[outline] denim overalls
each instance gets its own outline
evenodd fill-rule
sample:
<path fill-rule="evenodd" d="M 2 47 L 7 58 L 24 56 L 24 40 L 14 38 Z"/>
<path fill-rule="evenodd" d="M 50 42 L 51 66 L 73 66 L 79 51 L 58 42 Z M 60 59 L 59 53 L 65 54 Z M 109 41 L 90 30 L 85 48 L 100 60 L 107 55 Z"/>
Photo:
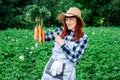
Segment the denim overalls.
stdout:
<path fill-rule="evenodd" d="M 50 59 L 47 64 L 43 73 L 42 78 L 41 80 L 76 80 L 76 76 L 75 67 L 76 63 L 71 62 L 66 56 L 63 51 L 60 45 L 55 42 L 52 52 L 53 53 Z M 53 77 L 50 72 L 51 71 L 49 71 L 51 66 L 54 61 L 55 60 L 65 63 L 63 65 L 63 70 L 61 74 Z M 66 42 L 65 40 L 64 42 Z"/>

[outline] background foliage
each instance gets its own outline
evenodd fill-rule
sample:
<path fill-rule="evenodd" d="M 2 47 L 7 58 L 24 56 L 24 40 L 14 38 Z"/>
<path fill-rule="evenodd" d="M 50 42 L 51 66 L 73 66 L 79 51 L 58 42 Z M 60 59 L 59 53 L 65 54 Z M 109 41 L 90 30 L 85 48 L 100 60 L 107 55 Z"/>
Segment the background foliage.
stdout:
<path fill-rule="evenodd" d="M 59 14 L 62 12 L 66 12 L 67 9 L 72 6 L 75 6 L 81 9 L 82 14 L 83 18 L 88 26 L 119 26 L 120 24 L 120 7 L 120 0 L 86 0 L 88 1 L 82 0 L 48 0 L 50 1 L 46 0 L 0 0 L 0 20 L 0 29 L 15 28 L 26 28 L 30 29 L 35 27 L 35 24 L 34 17 L 40 15 L 38 16 L 43 17 L 44 23 L 43 27 L 44 26 L 48 27 L 55 26 L 59 26 L 61 25 L 57 19 L 58 14 Z M 30 12 L 30 10 L 35 10 L 32 12 Z M 29 7 L 32 6 L 32 8 Z M 36 10 L 35 8 L 36 5 Z M 42 10 L 42 14 L 41 12 Z"/>
<path fill-rule="evenodd" d="M 90 40 L 89 41 L 87 49 L 80 61 L 80 64 L 77 65 L 77 79 L 80 80 L 120 80 L 120 47 L 120 40 L 119 35 L 120 37 L 119 29 L 120 23 L 120 0 L 66 0 L 15 0 L 0 0 L 0 54 L 0 80 L 40 80 L 44 68 L 52 53 L 52 42 L 40 44 L 36 41 L 33 40 L 33 29 L 36 25 L 34 18 L 38 17 L 42 18 L 44 22 L 43 27 L 46 32 L 49 32 L 57 27 L 61 26 L 61 23 L 57 20 L 57 16 L 62 12 L 66 12 L 69 7 L 74 6 L 75 6 L 81 9 L 83 19 L 84 19 L 87 25 L 87 28 L 84 28 L 84 32 L 88 35 Z M 102 27 L 103 26 L 107 26 L 108 28 Z M 109 26 L 114 26 L 112 27 L 108 27 Z M 13 29 L 10 28 L 15 28 Z"/>
<path fill-rule="evenodd" d="M 36 41 L 33 40 L 33 31 L 31 30 L 19 29 L 8 29 L 4 31 L 0 31 L 1 35 L 0 36 L 0 46 L 0 80 L 40 80 L 41 76 L 42 76 L 43 70 L 52 53 L 52 48 L 53 42 L 46 43 L 40 44 Z M 84 32 L 89 36 L 89 41 L 87 49 L 80 60 L 79 65 L 78 63 L 76 71 L 77 75 L 77 80 L 120 80 L 120 48 L 120 32 L 119 34 L 120 29 L 115 27 L 116 28 L 111 27 L 107 28 L 99 28 L 91 27 L 93 28 L 87 27 L 89 28 L 84 28 Z M 46 31 L 47 33 L 56 28 L 50 27 L 52 28 L 44 28 Z"/>

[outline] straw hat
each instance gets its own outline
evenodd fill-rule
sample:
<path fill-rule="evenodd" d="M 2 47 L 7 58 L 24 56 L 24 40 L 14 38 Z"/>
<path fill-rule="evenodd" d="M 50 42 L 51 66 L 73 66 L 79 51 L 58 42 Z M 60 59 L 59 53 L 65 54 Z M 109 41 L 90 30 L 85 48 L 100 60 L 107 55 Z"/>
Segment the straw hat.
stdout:
<path fill-rule="evenodd" d="M 82 27 L 85 26 L 85 22 L 83 20 L 81 16 L 81 11 L 76 7 L 72 7 L 70 8 L 69 8 L 67 12 L 65 14 L 63 13 L 58 16 L 58 18 L 60 21 L 60 23 L 61 21 L 64 26 L 65 22 L 65 16 L 70 17 L 71 16 L 75 16 L 79 19 L 81 20 Z"/>

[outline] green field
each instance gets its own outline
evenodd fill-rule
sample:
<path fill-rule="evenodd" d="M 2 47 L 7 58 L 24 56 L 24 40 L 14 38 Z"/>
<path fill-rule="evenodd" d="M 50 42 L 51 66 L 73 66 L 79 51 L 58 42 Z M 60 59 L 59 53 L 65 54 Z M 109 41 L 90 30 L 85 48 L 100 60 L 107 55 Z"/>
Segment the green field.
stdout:
<path fill-rule="evenodd" d="M 4 31 L 0 31 L 0 80 L 40 80 L 43 70 L 45 66 L 52 53 L 51 52 L 52 46 L 52 42 L 40 44 L 36 41 L 34 41 L 33 36 L 33 30 L 29 30 L 21 29 L 20 30 L 14 29 L 8 29 Z M 76 70 L 77 76 L 77 80 L 120 80 L 120 28 L 114 27 L 100 28 L 90 27 L 86 27 L 88 28 L 84 28 L 84 32 L 89 36 L 89 41 L 88 46 L 85 53 L 84 53 L 77 66 Z M 55 28 L 48 28 L 50 29 L 45 28 L 46 32 L 52 31 Z"/>

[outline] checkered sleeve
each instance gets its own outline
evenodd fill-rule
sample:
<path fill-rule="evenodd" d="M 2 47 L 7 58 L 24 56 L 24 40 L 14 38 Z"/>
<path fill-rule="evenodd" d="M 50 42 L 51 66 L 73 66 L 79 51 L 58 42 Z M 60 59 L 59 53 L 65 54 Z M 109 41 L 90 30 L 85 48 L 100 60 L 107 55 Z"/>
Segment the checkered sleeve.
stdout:
<path fill-rule="evenodd" d="M 73 62 L 78 62 L 78 61 L 84 52 L 86 48 L 88 43 L 88 38 L 86 34 L 85 36 L 84 36 L 77 41 L 77 42 L 74 43 L 70 42 L 64 44 L 66 45 L 62 46 L 62 48 L 63 50 L 68 59 Z"/>
<path fill-rule="evenodd" d="M 45 41 L 48 42 L 46 41 L 51 41 L 55 39 L 53 32 L 55 32 L 59 35 L 60 35 L 60 31 L 61 32 L 63 28 L 61 28 L 63 27 L 59 28 L 49 33 L 46 33 L 45 36 Z"/>

